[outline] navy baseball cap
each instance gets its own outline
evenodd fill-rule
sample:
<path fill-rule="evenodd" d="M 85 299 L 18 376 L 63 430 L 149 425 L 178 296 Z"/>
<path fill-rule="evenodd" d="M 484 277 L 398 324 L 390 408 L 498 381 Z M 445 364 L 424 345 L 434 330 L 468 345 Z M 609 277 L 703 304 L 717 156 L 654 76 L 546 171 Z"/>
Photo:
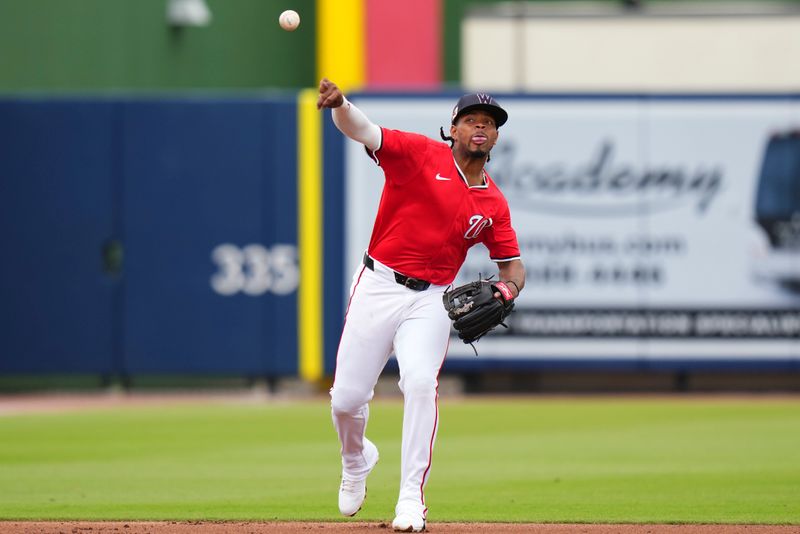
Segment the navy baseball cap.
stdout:
<path fill-rule="evenodd" d="M 452 115 L 451 124 L 455 124 L 458 118 L 462 115 L 468 112 L 476 109 L 480 109 L 492 115 L 495 120 L 496 126 L 498 128 L 505 124 L 508 118 L 508 114 L 495 100 L 491 95 L 484 93 L 472 93 L 463 95 L 458 101 L 453 111 Z"/>

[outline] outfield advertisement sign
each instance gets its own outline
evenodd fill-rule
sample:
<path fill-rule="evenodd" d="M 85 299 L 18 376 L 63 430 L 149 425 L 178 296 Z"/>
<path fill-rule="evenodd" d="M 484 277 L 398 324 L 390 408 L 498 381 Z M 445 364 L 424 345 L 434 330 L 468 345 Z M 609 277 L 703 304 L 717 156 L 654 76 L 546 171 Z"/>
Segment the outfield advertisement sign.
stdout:
<path fill-rule="evenodd" d="M 800 348 L 800 140 L 800 100 L 787 97 L 552 98 L 510 97 L 498 98 L 511 115 L 492 154 L 489 171 L 508 199 L 529 278 L 507 329 L 488 336 L 478 344 L 482 358 L 561 359 L 797 359 Z M 381 172 L 354 142 L 346 147 L 348 270 L 351 274 L 368 240 L 383 181 Z M 396 98 L 364 95 L 354 100 L 376 124 L 438 137 L 439 126 L 446 126 L 454 98 Z M 456 283 L 496 272 L 483 247 L 473 247 Z M 471 348 L 455 341 L 450 347 L 450 358 L 474 357 Z"/>

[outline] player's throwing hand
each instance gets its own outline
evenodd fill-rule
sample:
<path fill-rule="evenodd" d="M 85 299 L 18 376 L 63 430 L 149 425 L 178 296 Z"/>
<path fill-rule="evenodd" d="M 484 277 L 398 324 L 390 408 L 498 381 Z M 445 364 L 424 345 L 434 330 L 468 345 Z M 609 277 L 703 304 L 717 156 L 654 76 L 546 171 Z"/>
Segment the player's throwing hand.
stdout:
<path fill-rule="evenodd" d="M 328 108 L 337 108 L 343 104 L 344 98 L 342 91 L 338 87 L 337 85 L 326 78 L 324 78 L 320 81 L 319 90 L 319 97 L 317 103 L 317 109 Z"/>

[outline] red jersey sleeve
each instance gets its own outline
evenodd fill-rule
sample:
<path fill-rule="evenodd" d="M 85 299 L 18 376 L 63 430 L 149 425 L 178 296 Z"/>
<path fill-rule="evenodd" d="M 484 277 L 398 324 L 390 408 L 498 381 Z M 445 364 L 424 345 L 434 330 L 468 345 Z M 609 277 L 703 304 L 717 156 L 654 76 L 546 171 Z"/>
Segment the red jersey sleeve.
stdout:
<path fill-rule="evenodd" d="M 427 156 L 432 141 L 423 135 L 384 128 L 382 126 L 381 131 L 382 136 L 381 145 L 374 151 L 367 149 L 368 154 L 377 164 L 383 168 L 387 181 L 402 182 L 412 178 L 423 165 Z"/>
<path fill-rule="evenodd" d="M 496 218 L 486 234 L 483 241 L 489 252 L 490 259 L 496 262 L 507 261 L 520 258 L 520 252 L 516 234 L 511 224 L 510 210 L 507 203 L 503 198 L 503 204 Z"/>

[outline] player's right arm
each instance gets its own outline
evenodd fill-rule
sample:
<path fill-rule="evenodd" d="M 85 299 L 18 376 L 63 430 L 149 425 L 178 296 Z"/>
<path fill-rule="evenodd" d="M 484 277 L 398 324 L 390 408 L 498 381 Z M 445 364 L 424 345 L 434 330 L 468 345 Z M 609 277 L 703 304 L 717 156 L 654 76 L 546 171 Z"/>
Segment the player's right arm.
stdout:
<path fill-rule="evenodd" d="M 317 104 L 317 109 L 331 108 L 334 123 L 340 131 L 348 137 L 363 144 L 372 151 L 377 150 L 381 145 L 381 128 L 370 121 L 363 112 L 346 99 L 338 86 L 326 78 L 322 78 L 319 88 L 319 96 Z"/>

